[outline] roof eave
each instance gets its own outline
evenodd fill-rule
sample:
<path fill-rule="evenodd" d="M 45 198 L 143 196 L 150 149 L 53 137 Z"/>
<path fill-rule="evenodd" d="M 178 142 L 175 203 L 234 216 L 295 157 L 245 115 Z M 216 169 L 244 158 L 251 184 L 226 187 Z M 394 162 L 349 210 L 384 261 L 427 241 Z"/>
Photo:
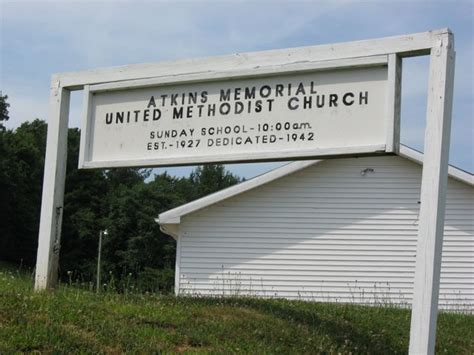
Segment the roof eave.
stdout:
<path fill-rule="evenodd" d="M 320 162 L 324 160 L 312 160 L 308 161 L 301 161 L 293 162 L 251 179 L 199 199 L 180 206 L 165 212 L 161 213 L 156 221 L 161 225 L 179 225 L 181 217 L 247 191 L 293 173 Z M 450 177 L 474 187 L 474 176 L 462 170 L 450 165 L 448 169 L 449 178 Z M 402 157 L 422 165 L 423 161 L 423 153 L 417 151 L 404 145 L 400 145 L 399 151 L 398 155 Z"/>
<path fill-rule="evenodd" d="M 448 165 L 448 176 L 452 178 L 465 183 L 471 186 L 474 186 L 474 176 L 465 171 L 462 170 L 451 165 Z M 406 146 L 400 144 L 399 154 L 400 156 L 417 163 L 421 165 L 423 164 L 423 153 L 420 152 Z"/>
<path fill-rule="evenodd" d="M 180 224 L 180 217 L 204 208 L 221 201 L 250 190 L 269 182 L 303 169 L 321 161 L 319 160 L 312 160 L 310 161 L 303 161 L 293 162 L 251 179 L 217 192 L 180 206 L 168 211 L 161 213 L 158 218 L 158 223 L 163 224 Z"/>

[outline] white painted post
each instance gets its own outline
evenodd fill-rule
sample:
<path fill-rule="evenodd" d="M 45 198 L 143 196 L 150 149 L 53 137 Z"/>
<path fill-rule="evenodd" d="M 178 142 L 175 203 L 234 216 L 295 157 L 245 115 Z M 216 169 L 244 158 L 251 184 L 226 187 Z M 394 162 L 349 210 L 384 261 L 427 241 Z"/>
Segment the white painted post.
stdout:
<path fill-rule="evenodd" d="M 401 104 L 401 92 L 402 70 L 402 58 L 394 53 L 388 55 L 388 73 L 387 106 L 387 113 L 388 117 L 387 121 L 388 125 L 387 129 L 386 150 L 388 152 L 399 153 L 400 135 L 400 126 Z"/>
<path fill-rule="evenodd" d="M 66 173 L 68 122 L 70 91 L 61 87 L 59 80 L 53 77 L 50 92 L 50 116 L 48 122 L 48 129 L 41 211 L 35 281 L 35 290 L 43 290 L 52 288 L 56 285 L 58 273 L 58 259 L 59 255 L 65 179 Z"/>
<path fill-rule="evenodd" d="M 434 354 L 435 346 L 441 262 L 444 225 L 447 179 L 450 135 L 452 102 L 454 74 L 454 38 L 450 31 L 440 35 L 431 52 L 427 115 L 421 194 L 421 200 L 413 300 L 411 324 L 409 354 Z"/>

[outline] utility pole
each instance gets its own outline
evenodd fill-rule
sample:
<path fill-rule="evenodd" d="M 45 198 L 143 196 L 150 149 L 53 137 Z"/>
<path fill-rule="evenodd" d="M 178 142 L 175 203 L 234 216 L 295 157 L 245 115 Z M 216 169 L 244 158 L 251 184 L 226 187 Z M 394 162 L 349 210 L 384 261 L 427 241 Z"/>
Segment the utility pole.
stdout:
<path fill-rule="evenodd" d="M 96 286 L 96 292 L 98 293 L 100 289 L 100 280 L 101 264 L 101 260 L 102 240 L 102 236 L 108 234 L 107 230 L 102 231 L 102 229 L 99 234 L 98 252 L 97 267 Z"/>

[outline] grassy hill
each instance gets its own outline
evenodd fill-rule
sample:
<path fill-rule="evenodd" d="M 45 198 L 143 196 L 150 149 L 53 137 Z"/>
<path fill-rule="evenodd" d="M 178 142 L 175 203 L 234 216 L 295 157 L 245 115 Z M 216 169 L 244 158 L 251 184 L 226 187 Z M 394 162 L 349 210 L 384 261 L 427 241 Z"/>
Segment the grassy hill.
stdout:
<path fill-rule="evenodd" d="M 33 293 L 31 277 L 0 265 L 0 354 L 23 352 L 48 353 L 107 353 L 136 352 L 143 353 L 160 352 L 198 352 L 291 353 L 356 353 L 389 354 L 407 353 L 410 317 L 410 311 L 388 307 L 369 307 L 281 300 L 182 298 L 155 295 L 104 293 L 100 294 L 70 286 L 64 286 L 55 292 Z M 474 354 L 474 316 L 443 313 L 439 315 L 437 353 Z"/>

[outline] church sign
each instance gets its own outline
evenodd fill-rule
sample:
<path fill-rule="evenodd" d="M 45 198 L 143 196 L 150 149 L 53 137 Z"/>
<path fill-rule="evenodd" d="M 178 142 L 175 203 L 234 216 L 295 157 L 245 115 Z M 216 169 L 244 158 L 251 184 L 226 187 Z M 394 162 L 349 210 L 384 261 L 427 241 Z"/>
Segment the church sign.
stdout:
<path fill-rule="evenodd" d="M 386 110 L 388 87 L 388 61 L 385 55 L 362 62 L 358 60 L 325 64 L 324 68 L 302 69 L 262 76 L 229 79 L 223 78 L 210 80 L 204 76 L 194 82 L 140 82 L 90 86 L 85 91 L 87 105 L 83 131 L 85 135 L 81 149 L 80 167 L 89 168 L 127 166 L 164 166 L 221 162 L 269 160 L 285 160 L 355 153 L 366 154 L 386 151 L 387 129 L 392 129 L 394 122 Z"/>
<path fill-rule="evenodd" d="M 383 154 L 397 154 L 400 140 L 401 71 L 403 58 L 430 55 L 430 62 L 424 155 L 420 202 L 418 236 L 410 334 L 410 354 L 434 354 L 444 221 L 454 69 L 454 37 L 448 28 L 416 34 L 342 43 L 158 63 L 140 64 L 52 75 L 50 107 L 35 282 L 35 290 L 41 290 L 54 287 L 57 279 L 65 180 L 69 107 L 71 90 L 84 90 L 84 113 L 81 134 L 79 168 L 148 167 L 216 163 L 306 159 Z"/>

